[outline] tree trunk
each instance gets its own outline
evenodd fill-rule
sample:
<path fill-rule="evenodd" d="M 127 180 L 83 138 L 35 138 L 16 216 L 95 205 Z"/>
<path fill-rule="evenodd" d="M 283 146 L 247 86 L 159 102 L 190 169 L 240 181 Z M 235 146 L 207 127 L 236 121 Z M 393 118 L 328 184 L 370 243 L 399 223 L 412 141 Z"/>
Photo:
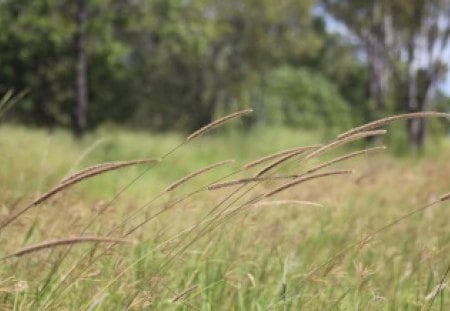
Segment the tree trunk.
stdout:
<path fill-rule="evenodd" d="M 408 74 L 407 83 L 408 87 L 407 98 L 407 109 L 409 113 L 419 112 L 417 97 L 417 82 L 415 70 L 412 68 L 412 64 L 408 64 Z M 420 118 L 416 119 L 410 119 L 407 123 L 408 137 L 410 146 L 414 147 L 416 149 L 420 149 L 423 145 L 424 129 L 424 125 Z"/>
<path fill-rule="evenodd" d="M 88 101 L 87 88 L 87 59 L 86 50 L 85 27 L 87 17 L 87 13 L 85 5 L 85 0 L 76 0 L 76 31 L 74 40 L 76 64 L 75 98 L 75 105 L 73 113 L 73 129 L 74 133 L 77 137 L 81 137 L 85 132 L 87 125 L 87 116 L 86 118 Z"/>
<path fill-rule="evenodd" d="M 413 119 L 409 120 L 408 125 L 408 130 L 409 142 L 410 144 L 414 149 L 418 150 L 422 149 L 425 141 L 425 127 L 426 123 L 425 122 L 425 118 L 416 118 L 418 119 Z"/>
<path fill-rule="evenodd" d="M 368 63 L 369 81 L 369 94 L 371 101 L 374 114 L 378 118 L 382 117 L 386 109 L 386 97 L 390 86 L 391 74 L 391 69 L 389 63 L 389 57 L 388 52 L 392 47 L 392 26 L 392 16 L 389 10 L 379 3 L 374 2 L 371 8 L 371 25 L 366 39 Z"/>
<path fill-rule="evenodd" d="M 416 48 L 414 39 L 412 39 L 410 43 L 408 48 L 407 75 L 407 100 L 406 104 L 408 112 L 412 113 L 415 112 L 419 112 L 423 110 L 424 106 L 423 104 L 419 105 L 418 98 L 418 85 L 417 76 L 418 72 L 414 65 L 415 55 L 415 50 Z M 408 138 L 410 146 L 417 150 L 419 150 L 423 147 L 425 135 L 425 122 L 423 118 L 409 119 L 407 123 Z"/>

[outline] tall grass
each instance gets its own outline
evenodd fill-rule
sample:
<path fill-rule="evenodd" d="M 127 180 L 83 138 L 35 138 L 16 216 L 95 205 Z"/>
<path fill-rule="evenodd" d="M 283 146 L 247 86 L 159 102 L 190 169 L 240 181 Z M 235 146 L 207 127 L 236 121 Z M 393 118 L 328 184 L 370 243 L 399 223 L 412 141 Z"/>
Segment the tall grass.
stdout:
<path fill-rule="evenodd" d="M 184 139 L 166 137 L 152 138 L 135 134 L 98 145 L 96 136 L 77 146 L 64 136 L 55 137 L 60 147 L 47 150 L 46 164 L 38 168 L 33 162 L 43 150 L 39 140 L 45 135 L 3 126 L 0 141 L 5 159 L 0 177 L 5 187 L 0 193 L 3 204 L 0 231 L 2 265 L 0 289 L 0 306 L 10 309 L 159 309 L 293 309 L 427 309 L 446 310 L 450 305 L 446 286 L 450 230 L 447 224 L 450 181 L 450 163 L 446 160 L 449 150 L 432 159 L 415 159 L 406 164 L 371 152 L 385 150 L 384 145 L 340 154 L 353 142 L 372 136 L 386 135 L 386 131 L 379 128 L 391 122 L 414 117 L 449 117 L 445 114 L 429 113 L 391 117 L 353 129 L 328 142 L 316 146 L 307 138 L 299 142 L 295 133 L 292 141 L 280 137 L 261 151 L 262 138 L 247 144 L 246 138 L 209 137 L 207 133 L 251 112 L 246 110 L 224 117 L 196 131 Z M 37 176 L 43 176 L 50 190 L 33 198 Z M 73 173 L 73 163 L 83 163 L 84 154 L 89 154 L 90 162 L 100 158 L 104 163 L 90 165 Z M 27 155 L 20 154 L 15 143 L 29 141 Z M 130 238 L 138 241 L 137 245 L 122 247 Z M 229 158 L 234 150 L 237 154 L 236 165 Z M 353 163 L 340 167 L 349 158 Z M 138 148 L 131 147 L 139 140 Z"/>

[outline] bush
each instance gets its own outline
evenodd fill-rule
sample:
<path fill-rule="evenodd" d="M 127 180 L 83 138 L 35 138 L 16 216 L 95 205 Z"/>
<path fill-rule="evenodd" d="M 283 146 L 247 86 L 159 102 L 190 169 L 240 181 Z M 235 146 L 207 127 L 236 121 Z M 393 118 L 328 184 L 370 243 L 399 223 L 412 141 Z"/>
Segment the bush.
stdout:
<path fill-rule="evenodd" d="M 269 74 L 267 82 L 267 86 L 264 92 L 264 104 L 266 117 L 266 121 L 270 124 L 282 123 L 289 126 L 302 127 L 310 129 L 319 129 L 323 128 L 333 132 L 344 128 L 348 128 L 350 123 L 350 111 L 348 103 L 343 99 L 336 88 L 332 83 L 320 74 L 312 72 L 307 69 L 303 68 L 280 67 Z"/>

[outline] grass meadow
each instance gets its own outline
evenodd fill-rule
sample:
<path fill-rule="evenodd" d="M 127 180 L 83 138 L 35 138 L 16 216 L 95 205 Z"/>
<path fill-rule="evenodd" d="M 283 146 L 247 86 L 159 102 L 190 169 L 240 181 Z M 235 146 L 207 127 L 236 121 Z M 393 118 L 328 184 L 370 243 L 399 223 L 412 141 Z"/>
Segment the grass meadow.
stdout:
<path fill-rule="evenodd" d="M 104 127 L 91 134 L 82 141 L 75 141 L 67 132 L 56 130 L 52 132 L 8 125 L 0 126 L 0 294 L 0 309 L 9 310 L 389 310 L 450 310 L 449 272 L 450 262 L 450 199 L 444 195 L 450 191 L 450 141 L 442 139 L 421 155 L 393 156 L 391 143 L 382 151 L 383 141 L 389 141 L 390 132 L 369 132 L 377 137 L 371 146 L 361 143 L 362 137 L 342 144 L 316 133 L 283 129 L 261 128 L 242 133 L 227 124 L 220 130 L 205 134 L 186 142 L 181 134 L 149 134 Z M 242 167 L 254 160 L 279 151 L 300 146 L 312 146 L 306 150 L 294 149 L 247 169 Z M 76 172 L 100 163 L 110 163 L 105 173 L 81 176 L 78 183 Z M 154 158 L 161 162 L 140 163 L 112 170 L 115 162 Z M 178 184 L 172 184 L 187 175 L 215 163 L 219 165 Z M 371 148 L 321 168 L 320 164 L 366 148 Z M 57 185 L 64 186 L 35 204 L 29 204 Z M 325 148 L 315 144 L 333 142 Z M 227 181 L 236 181 L 234 185 L 222 184 Z M 184 142 L 179 148 L 168 154 L 174 147 Z M 14 218 L 24 208 L 24 213 Z"/>

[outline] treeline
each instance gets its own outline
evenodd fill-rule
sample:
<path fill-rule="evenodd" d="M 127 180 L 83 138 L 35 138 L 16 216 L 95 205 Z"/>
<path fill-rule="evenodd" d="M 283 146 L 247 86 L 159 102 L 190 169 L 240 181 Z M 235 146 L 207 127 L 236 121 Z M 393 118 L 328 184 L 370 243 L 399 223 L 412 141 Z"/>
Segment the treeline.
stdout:
<path fill-rule="evenodd" d="M 207 123 L 217 114 L 250 106 L 256 111 L 250 123 L 261 122 L 311 128 L 325 128 L 331 131 L 397 112 L 423 111 L 434 105 L 433 109 L 449 109 L 449 100 L 436 88 L 447 72 L 448 59 L 444 58 L 450 34 L 449 0 L 385 0 L 371 1 L 349 0 L 229 0 L 225 1 L 209 0 L 2 0 L 0 6 L 0 95 L 12 90 L 27 93 L 8 114 L 8 118 L 36 125 L 71 127 L 77 135 L 106 121 L 159 130 L 176 129 L 191 130 Z M 425 123 L 421 120 L 409 122 L 408 131 L 411 144 L 421 147 L 425 136 Z"/>

